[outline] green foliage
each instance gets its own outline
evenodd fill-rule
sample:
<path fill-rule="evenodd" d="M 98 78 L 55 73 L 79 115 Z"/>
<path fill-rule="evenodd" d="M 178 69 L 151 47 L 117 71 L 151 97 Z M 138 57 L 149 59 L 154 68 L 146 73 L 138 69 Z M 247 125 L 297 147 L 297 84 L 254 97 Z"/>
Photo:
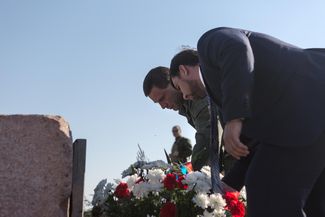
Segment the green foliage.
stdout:
<path fill-rule="evenodd" d="M 192 191 L 184 192 L 182 189 L 179 196 L 178 195 L 176 200 L 177 202 L 177 216 L 180 217 L 189 217 L 193 216 L 194 217 L 200 214 L 203 214 L 204 210 L 199 207 L 195 206 L 195 205 L 192 200 L 192 199 L 195 195 L 196 194 L 195 191 L 191 190 Z"/>
<path fill-rule="evenodd" d="M 150 193 L 147 197 L 138 198 L 131 196 L 131 198 L 123 198 L 117 199 L 114 195 L 110 195 L 107 199 L 104 205 L 98 206 L 93 207 L 92 212 L 92 217 L 147 217 L 147 215 L 152 216 L 159 216 L 159 212 L 164 202 L 171 201 L 175 203 L 177 208 L 177 217 L 194 217 L 198 215 L 202 215 L 204 210 L 196 206 L 192 201 L 192 199 L 196 194 L 194 190 L 188 191 L 177 189 L 171 190 L 164 189 L 159 195 Z"/>
<path fill-rule="evenodd" d="M 88 210 L 84 212 L 84 217 L 92 217 L 92 210 Z"/>
<path fill-rule="evenodd" d="M 149 215 L 159 216 L 159 212 L 161 205 L 160 197 L 151 193 L 147 197 L 141 198 L 137 198 L 133 196 L 130 198 L 122 198 L 118 199 L 113 195 L 109 195 L 104 205 L 95 207 L 93 209 L 93 217 L 131 217 L 129 216 L 136 217 L 146 217 Z M 96 212 L 95 216 L 94 210 Z"/>

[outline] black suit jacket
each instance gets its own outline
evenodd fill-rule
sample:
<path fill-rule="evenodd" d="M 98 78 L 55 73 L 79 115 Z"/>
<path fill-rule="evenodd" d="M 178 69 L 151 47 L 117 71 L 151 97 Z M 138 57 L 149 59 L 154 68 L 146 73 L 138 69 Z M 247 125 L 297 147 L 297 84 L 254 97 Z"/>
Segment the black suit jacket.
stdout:
<path fill-rule="evenodd" d="M 210 30 L 201 37 L 198 43 L 198 49 L 201 71 L 208 93 L 220 108 L 225 122 L 238 118 L 245 118 L 242 133 L 249 138 L 254 138 L 267 143 L 278 145 L 291 146 L 311 144 L 325 129 L 325 49 L 302 49 L 267 35 L 245 30 L 222 27 Z"/>

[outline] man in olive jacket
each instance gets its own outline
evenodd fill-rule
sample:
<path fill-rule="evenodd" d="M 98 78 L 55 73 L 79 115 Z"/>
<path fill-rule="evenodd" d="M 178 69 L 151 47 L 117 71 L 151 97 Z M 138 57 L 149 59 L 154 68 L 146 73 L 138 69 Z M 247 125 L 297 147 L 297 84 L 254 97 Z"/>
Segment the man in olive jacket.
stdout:
<path fill-rule="evenodd" d="M 187 138 L 182 136 L 180 126 L 177 125 L 172 128 L 173 137 L 174 136 L 175 137 L 175 141 L 172 146 L 170 156 L 171 161 L 177 163 L 187 163 L 192 153 L 192 148 L 191 141 Z"/>
<path fill-rule="evenodd" d="M 195 133 L 196 143 L 193 148 L 192 156 L 191 160 L 192 164 L 194 170 L 200 170 L 204 165 L 208 165 L 208 154 L 207 147 L 209 146 L 210 138 L 210 117 L 209 113 L 208 102 L 206 98 L 200 99 L 193 101 L 183 100 L 181 92 L 174 89 L 171 85 L 169 79 L 169 69 L 166 67 L 160 66 L 150 70 L 146 76 L 143 83 L 143 89 L 145 96 L 149 97 L 154 103 L 158 103 L 162 109 L 171 109 L 179 112 L 179 114 L 186 117 L 189 124 L 196 129 L 196 135 Z"/>

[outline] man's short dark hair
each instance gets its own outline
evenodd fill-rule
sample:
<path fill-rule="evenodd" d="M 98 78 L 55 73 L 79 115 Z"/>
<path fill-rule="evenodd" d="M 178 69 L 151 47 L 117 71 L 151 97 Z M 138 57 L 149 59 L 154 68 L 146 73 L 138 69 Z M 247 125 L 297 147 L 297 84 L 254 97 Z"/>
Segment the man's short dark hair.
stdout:
<path fill-rule="evenodd" d="M 167 88 L 167 87 L 170 82 L 169 74 L 169 70 L 167 67 L 159 66 L 158 67 L 151 69 L 146 76 L 143 83 L 143 89 L 145 96 L 148 96 L 154 86 L 158 88 L 163 89 Z"/>
<path fill-rule="evenodd" d="M 196 50 L 192 49 L 187 49 L 180 52 L 173 57 L 171 61 L 170 70 L 170 76 L 173 77 L 178 76 L 179 74 L 179 66 L 182 65 L 195 66 L 199 64 L 198 52 Z"/>

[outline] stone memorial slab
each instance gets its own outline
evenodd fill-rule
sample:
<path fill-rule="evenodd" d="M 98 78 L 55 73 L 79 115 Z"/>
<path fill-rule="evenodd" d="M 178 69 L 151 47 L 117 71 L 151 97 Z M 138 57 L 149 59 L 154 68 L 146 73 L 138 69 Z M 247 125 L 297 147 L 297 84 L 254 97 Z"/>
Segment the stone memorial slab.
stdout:
<path fill-rule="evenodd" d="M 61 116 L 25 115 L 0 115 L 0 217 L 67 217 L 68 201 L 71 192 L 72 176 L 72 139 L 68 123 Z"/>

